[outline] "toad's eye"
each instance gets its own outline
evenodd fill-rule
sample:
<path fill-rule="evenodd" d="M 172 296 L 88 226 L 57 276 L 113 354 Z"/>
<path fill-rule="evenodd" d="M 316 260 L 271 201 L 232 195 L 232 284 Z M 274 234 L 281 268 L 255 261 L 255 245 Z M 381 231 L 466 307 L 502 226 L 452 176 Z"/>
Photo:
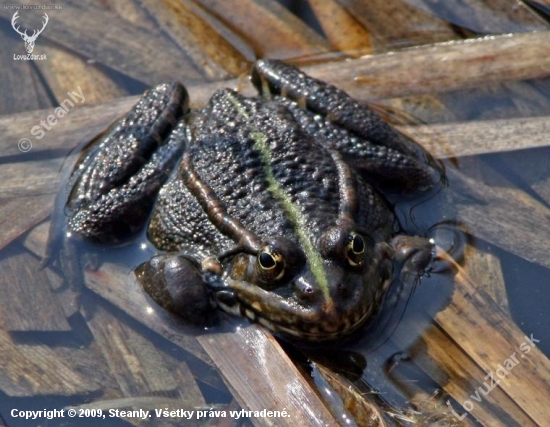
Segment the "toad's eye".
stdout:
<path fill-rule="evenodd" d="M 269 253 L 265 252 L 262 252 L 259 257 L 258 260 L 260 267 L 265 270 L 270 270 L 276 267 L 276 261 L 273 255 Z"/>
<path fill-rule="evenodd" d="M 353 232 L 348 236 L 347 241 L 346 256 L 350 265 L 354 267 L 363 265 L 363 255 L 365 252 L 365 243 L 362 237 L 358 234 Z"/>
<path fill-rule="evenodd" d="M 273 250 L 268 246 L 266 244 L 260 251 L 257 257 L 258 272 L 264 281 L 270 281 L 280 279 L 284 275 L 285 267 L 285 263 L 282 255 L 279 251 Z"/>

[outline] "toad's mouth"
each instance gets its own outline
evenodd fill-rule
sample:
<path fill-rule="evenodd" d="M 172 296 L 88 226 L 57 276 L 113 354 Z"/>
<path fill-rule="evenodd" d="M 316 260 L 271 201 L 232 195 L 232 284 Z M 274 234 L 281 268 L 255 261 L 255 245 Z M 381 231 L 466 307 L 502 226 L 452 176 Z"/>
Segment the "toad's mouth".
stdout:
<path fill-rule="evenodd" d="M 253 288 L 255 298 L 243 298 L 242 289 L 236 289 L 231 298 L 227 298 L 227 292 L 224 298 L 216 298 L 216 302 L 221 309 L 230 314 L 244 317 L 255 323 L 259 323 L 271 331 L 289 338 L 313 342 L 330 341 L 338 340 L 346 337 L 364 325 L 375 315 L 390 284 L 391 279 L 386 279 L 375 293 L 374 298 L 355 303 L 346 309 L 323 309 L 317 306 L 307 308 L 257 287 Z M 245 284 L 247 289 L 251 284 Z"/>

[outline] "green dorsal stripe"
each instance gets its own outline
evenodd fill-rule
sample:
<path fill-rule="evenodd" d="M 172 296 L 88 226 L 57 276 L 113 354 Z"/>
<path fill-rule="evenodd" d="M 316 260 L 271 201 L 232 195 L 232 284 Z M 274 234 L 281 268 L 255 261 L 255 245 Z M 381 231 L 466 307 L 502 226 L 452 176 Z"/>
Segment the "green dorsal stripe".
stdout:
<path fill-rule="evenodd" d="M 270 148 L 265 139 L 265 135 L 257 129 L 252 132 L 252 137 L 254 141 L 254 147 L 260 154 L 268 186 L 268 190 L 280 203 L 293 227 L 299 241 L 303 248 L 312 272 L 327 302 L 330 300 L 328 282 L 323 265 L 323 259 L 312 243 L 306 230 L 308 229 L 306 219 L 300 210 L 293 202 L 290 197 L 279 184 L 273 173 L 271 152 Z M 234 104 L 239 114 L 243 116 L 246 120 L 250 120 L 249 116 L 240 103 L 235 97 L 229 95 L 229 98 Z"/>

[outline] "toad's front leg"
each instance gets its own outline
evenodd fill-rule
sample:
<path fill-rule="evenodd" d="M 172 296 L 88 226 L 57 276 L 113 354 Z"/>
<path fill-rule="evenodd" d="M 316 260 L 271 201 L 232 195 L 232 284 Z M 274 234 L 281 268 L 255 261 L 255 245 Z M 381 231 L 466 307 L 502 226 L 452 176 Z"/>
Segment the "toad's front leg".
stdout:
<path fill-rule="evenodd" d="M 202 272 L 203 268 L 193 259 L 176 253 L 167 253 L 154 257 L 137 267 L 134 273 L 141 286 L 157 304 L 171 313 L 175 314 L 188 324 L 207 326 L 213 324 L 217 318 L 214 301 L 203 278 Z"/>

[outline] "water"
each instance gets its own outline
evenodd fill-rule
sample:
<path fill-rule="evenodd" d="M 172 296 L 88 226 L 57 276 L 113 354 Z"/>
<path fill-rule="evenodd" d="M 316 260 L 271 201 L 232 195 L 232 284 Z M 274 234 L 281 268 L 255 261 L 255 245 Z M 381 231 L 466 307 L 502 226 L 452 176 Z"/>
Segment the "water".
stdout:
<path fill-rule="evenodd" d="M 178 364 L 186 364 L 195 377 L 195 383 L 206 405 L 228 405 L 233 399 L 218 374 L 180 341 L 173 344 L 171 333 L 185 328 L 157 312 L 159 322 L 167 322 L 164 330 L 152 332 L 135 307 L 128 312 L 119 309 L 123 304 L 121 295 L 111 297 L 107 287 L 102 287 L 104 299 L 86 289 L 81 296 L 87 308 L 82 314 L 73 308 L 69 331 L 9 333 L 10 337 L 17 346 L 34 346 L 38 344 L 56 349 L 62 363 L 68 363 L 74 355 L 82 355 L 78 348 L 88 349 L 92 357 L 105 357 L 93 344 L 103 329 L 99 320 L 93 335 L 85 321 L 100 311 L 106 331 L 125 338 L 128 345 L 125 361 L 144 363 L 143 370 L 152 369 L 158 362 L 159 370 L 157 374 L 149 372 L 143 382 L 154 382 L 156 374 L 167 385 L 167 373 L 174 372 Z M 360 338 L 331 348 L 345 357 L 349 351 L 360 353 L 367 365 L 359 383 L 367 384 L 380 392 L 383 399 L 398 408 L 403 407 L 412 394 L 404 391 L 412 384 L 429 394 L 438 386 L 418 366 L 427 367 L 422 351 L 421 337 L 433 324 L 432 318 L 449 303 L 453 290 L 453 274 L 441 273 L 423 277 L 420 283 L 406 282 L 395 301 L 391 298 L 378 323 Z M 514 84 L 448 92 L 437 97 L 437 102 L 424 96 L 387 100 L 388 107 L 397 107 L 426 124 L 546 116 L 550 113 L 550 87 L 547 79 Z M 549 273 L 545 263 L 528 261 L 509 249 L 502 249 L 502 239 L 474 235 L 471 241 L 473 248 L 495 255 L 501 264 L 512 319 L 525 334 L 540 338 L 537 347 L 548 356 L 550 352 L 548 321 L 550 294 L 547 289 Z M 458 164 L 459 169 L 488 185 L 518 189 L 547 208 L 550 202 L 549 173 L 546 164 L 550 154 L 550 148 L 534 148 L 518 151 L 459 158 L 455 163 L 448 161 L 448 168 Z M 9 415 L 12 408 L 35 410 L 59 408 L 87 403 L 107 401 L 125 395 L 171 398 L 182 391 L 182 386 L 157 392 L 151 383 L 135 390 L 122 390 L 112 377 L 90 392 L 77 391 L 65 397 L 58 393 L 14 397 L 0 391 L 0 415 L 7 426 L 53 425 L 95 425 L 93 420 L 43 420 L 32 423 Z M 455 210 L 464 205 L 464 199 L 450 196 L 444 215 L 432 215 L 429 202 L 413 209 L 414 221 L 420 230 L 425 230 L 442 219 L 456 219 Z M 430 7 L 430 13 L 447 18 L 461 34 L 481 34 L 494 32 L 456 19 L 459 9 L 450 14 Z M 144 251 L 138 259 L 123 248 L 105 254 L 107 259 L 121 261 L 128 257 L 123 275 L 131 279 L 130 269 L 147 258 Z M 235 329 L 242 321 L 222 317 L 222 324 L 207 331 L 198 329 L 185 331 L 191 336 Z M 132 94 L 140 94 L 145 85 L 111 70 L 106 70 Z M 2 259 L 10 259 L 27 250 L 19 239 L 2 251 Z M 92 382 L 97 381 L 83 360 L 78 366 L 78 373 Z M 132 423 L 115 418 L 103 420 L 98 425 L 124 426 Z M 123 383 L 124 373 L 111 364 L 100 374 L 113 373 Z M 69 301 L 69 294 L 65 288 L 58 288 L 65 300 Z M 325 350 L 314 350 L 307 354 L 312 358 Z M 407 40 L 394 41 L 394 46 L 407 45 Z M 154 405 L 150 402 L 136 400 L 136 405 Z M 9 164 L 14 157 L 3 157 L 2 163 Z M 323 31 L 317 23 L 311 26 L 319 33 Z M 116 329 L 119 322 L 128 327 L 121 330 Z M 151 351 L 142 360 L 140 351 Z M 16 37 L 9 39 L 14 44 L 22 42 Z M 474 382 L 483 383 L 483 377 L 475 377 Z M 403 217 L 410 216 L 410 211 L 405 207 Z M 452 407 L 459 408 L 460 401 L 455 401 Z M 48 152 L 58 158 L 60 152 Z M 187 375 L 179 371 L 179 379 Z M 5 25 L 7 34 L 12 30 Z M 408 1 L 413 6 L 419 2 Z"/>

